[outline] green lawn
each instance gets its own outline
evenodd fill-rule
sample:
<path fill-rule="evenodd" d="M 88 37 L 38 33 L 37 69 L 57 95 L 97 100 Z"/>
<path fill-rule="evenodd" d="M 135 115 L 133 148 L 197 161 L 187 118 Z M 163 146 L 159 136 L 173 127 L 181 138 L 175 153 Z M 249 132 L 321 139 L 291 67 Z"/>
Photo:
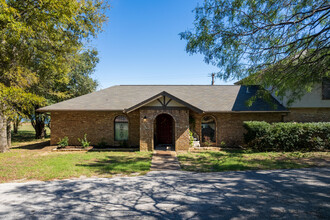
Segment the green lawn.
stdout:
<path fill-rule="evenodd" d="M 268 152 L 258 153 L 252 152 L 235 150 L 237 151 L 224 151 L 214 152 L 210 151 L 195 153 L 179 153 L 178 156 L 182 169 L 188 171 L 210 172 L 227 171 L 247 170 L 268 169 L 281 169 L 300 168 L 316 166 L 323 166 L 330 165 L 330 152 L 310 152 L 306 153 L 298 152 Z"/>
<path fill-rule="evenodd" d="M 151 153 L 133 152 L 51 152 L 52 147 L 46 145 L 49 138 L 50 132 L 47 127 L 47 138 L 42 140 L 35 140 L 35 132 L 30 123 L 24 123 L 19 127 L 18 134 L 14 135 L 12 132 L 12 147 L 10 152 L 6 153 L 0 154 L 0 182 L 36 180 L 45 180 L 62 179 L 78 177 L 110 177 L 117 174 L 132 175 L 137 175 L 144 174 L 150 170 L 151 160 Z"/>
<path fill-rule="evenodd" d="M 115 174 L 144 174 L 150 170 L 151 160 L 151 153 L 145 152 L 69 152 L 53 152 L 37 150 L 31 150 L 13 149 L 8 153 L 0 154 L 0 182 L 6 182 L 16 180 L 44 180 L 61 179 L 84 176 L 87 177 L 95 176 L 100 177 L 110 177 Z"/>
<path fill-rule="evenodd" d="M 9 153 L 0 154 L 0 182 L 36 180 L 44 180 L 63 179 L 77 177 L 110 177 L 117 174 L 134 175 L 144 174 L 150 170 L 151 160 L 152 153 L 148 152 L 51 152 L 52 147 L 48 147 L 41 142 L 49 139 L 50 130 L 47 130 L 48 138 L 43 140 L 35 140 L 35 134 L 34 130 L 30 124 L 26 123 L 21 126 L 18 134 L 12 136 L 13 147 Z M 242 170 L 267 169 L 277 169 L 298 168 L 330 165 L 330 152 L 317 152 L 303 153 L 299 152 L 283 153 L 276 152 L 258 153 L 247 151 L 207 151 L 196 153 L 178 153 L 178 158 L 183 170 L 204 172 Z"/>
<path fill-rule="evenodd" d="M 14 134 L 12 130 L 12 146 L 17 146 L 27 144 L 33 144 L 41 142 L 50 140 L 50 130 L 47 126 L 46 129 L 46 134 L 47 134 L 46 138 L 42 140 L 38 139 L 35 139 L 35 131 L 31 124 L 32 123 L 21 123 L 23 124 L 19 126 L 18 130 L 18 134 Z"/>

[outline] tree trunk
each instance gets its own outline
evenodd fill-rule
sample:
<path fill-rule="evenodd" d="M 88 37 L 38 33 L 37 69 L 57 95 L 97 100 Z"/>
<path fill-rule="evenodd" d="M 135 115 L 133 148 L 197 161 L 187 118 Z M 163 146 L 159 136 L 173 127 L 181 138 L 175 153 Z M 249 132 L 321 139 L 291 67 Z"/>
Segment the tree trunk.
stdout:
<path fill-rule="evenodd" d="M 1 152 L 5 152 L 9 151 L 9 149 L 7 145 L 7 126 L 5 116 L 4 118 L 0 112 L 0 154 Z"/>
<path fill-rule="evenodd" d="M 18 117 L 14 120 L 13 125 L 13 133 L 16 134 L 18 133 L 18 128 L 20 124 L 21 120 L 21 119 L 22 118 Z"/>
<path fill-rule="evenodd" d="M 7 129 L 7 146 L 8 148 L 11 147 L 11 121 L 9 120 L 7 120 L 6 131 Z"/>
<path fill-rule="evenodd" d="M 36 112 L 35 115 L 35 119 L 30 121 L 32 122 L 31 123 L 35 130 L 36 134 L 35 138 L 38 139 L 44 139 L 46 134 L 45 125 L 44 117 L 39 113 Z"/>

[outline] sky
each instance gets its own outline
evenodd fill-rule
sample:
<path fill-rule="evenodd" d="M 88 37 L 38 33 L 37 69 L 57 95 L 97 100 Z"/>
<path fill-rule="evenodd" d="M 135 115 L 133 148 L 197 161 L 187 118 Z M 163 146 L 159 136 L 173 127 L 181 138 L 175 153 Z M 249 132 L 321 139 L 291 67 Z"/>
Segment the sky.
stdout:
<path fill-rule="evenodd" d="M 179 33 L 193 28 L 194 15 L 193 10 L 196 6 L 202 2 L 201 0 L 110 0 L 111 9 L 107 13 L 109 19 L 102 32 L 97 39 L 93 40 L 91 46 L 96 48 L 99 52 L 100 61 L 93 76 L 100 84 L 98 89 L 103 89 L 114 85 L 151 84 L 192 85 L 207 85 L 211 83 L 211 79 L 210 74 L 219 70 L 216 67 L 205 63 L 203 55 L 199 54 L 189 55 L 185 50 L 186 40 L 180 40 Z M 233 84 L 233 81 L 226 82 L 216 79 L 214 84 Z"/>

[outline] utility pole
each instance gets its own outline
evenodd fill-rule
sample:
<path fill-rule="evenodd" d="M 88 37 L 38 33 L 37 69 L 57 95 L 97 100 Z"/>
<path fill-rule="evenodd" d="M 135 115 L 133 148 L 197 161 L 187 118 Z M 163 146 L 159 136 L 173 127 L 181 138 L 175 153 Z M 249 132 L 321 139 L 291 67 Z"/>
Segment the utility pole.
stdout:
<path fill-rule="evenodd" d="M 213 73 L 211 74 L 212 80 L 211 85 L 214 85 L 215 79 L 215 73 Z"/>

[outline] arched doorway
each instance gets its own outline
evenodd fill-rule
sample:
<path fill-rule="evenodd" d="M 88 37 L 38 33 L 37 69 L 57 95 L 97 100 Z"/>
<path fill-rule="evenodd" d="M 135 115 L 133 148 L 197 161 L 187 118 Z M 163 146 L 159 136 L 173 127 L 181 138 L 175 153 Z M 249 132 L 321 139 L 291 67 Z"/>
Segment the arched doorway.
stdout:
<path fill-rule="evenodd" d="M 165 148 L 167 150 L 174 150 L 174 120 L 171 115 L 165 114 L 161 114 L 156 117 L 155 122 L 155 130 L 154 128 L 155 133 L 154 137 L 155 149 L 161 149 Z"/>

